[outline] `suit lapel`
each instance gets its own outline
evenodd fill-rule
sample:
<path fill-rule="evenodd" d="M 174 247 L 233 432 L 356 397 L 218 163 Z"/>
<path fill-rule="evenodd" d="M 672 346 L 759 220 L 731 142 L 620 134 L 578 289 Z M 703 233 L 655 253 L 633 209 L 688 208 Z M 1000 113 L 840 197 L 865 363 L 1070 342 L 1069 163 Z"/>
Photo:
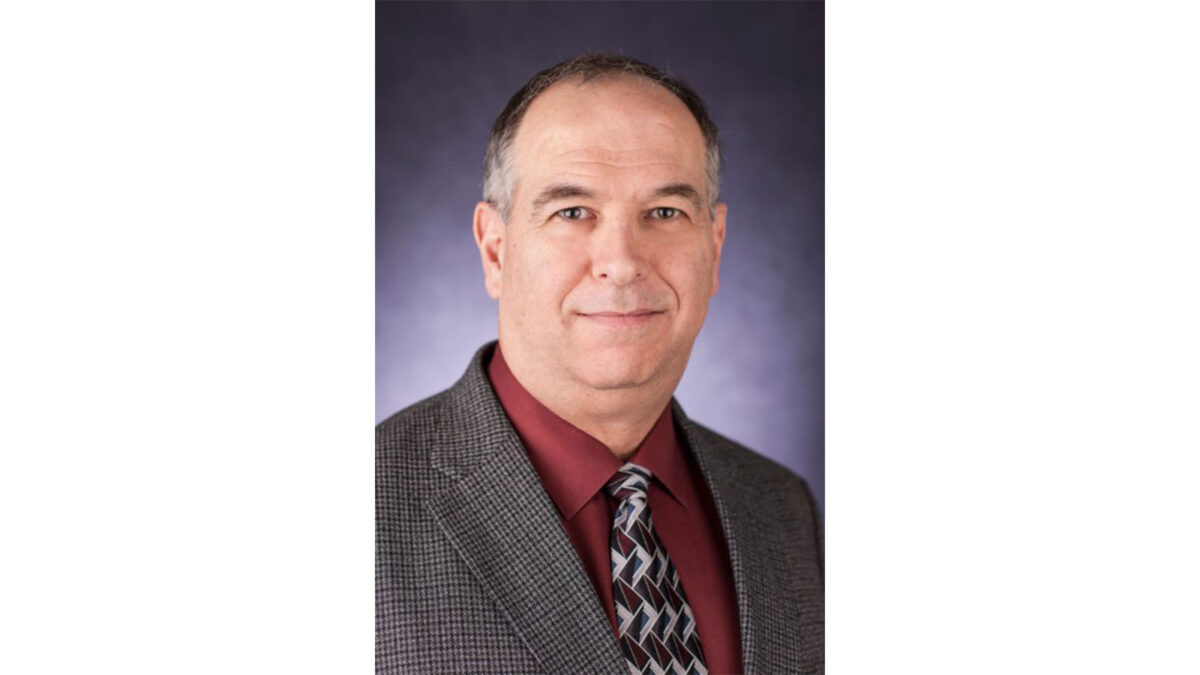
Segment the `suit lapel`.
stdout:
<path fill-rule="evenodd" d="M 705 441 L 706 436 L 690 422 L 677 402 L 672 399 L 673 413 L 682 428 L 712 495 L 727 543 L 739 610 L 743 660 L 746 673 L 787 671 L 799 653 L 797 627 L 790 619 L 794 614 L 785 597 L 777 591 L 784 587 L 771 563 L 777 561 L 779 548 L 771 545 L 771 536 L 779 524 L 762 522 L 756 491 L 738 479 L 745 474 L 744 467 L 738 467 L 736 458 Z M 795 650 L 792 659 L 781 660 L 781 650 Z"/>
<path fill-rule="evenodd" d="M 466 374 L 448 395 L 439 432 L 439 442 L 431 452 L 431 467 L 456 479 L 450 487 L 427 502 L 428 509 L 487 592 L 494 598 L 543 670 L 550 672 L 623 672 L 625 668 L 612 628 L 554 507 L 482 371 L 486 347 L 477 354 Z"/>

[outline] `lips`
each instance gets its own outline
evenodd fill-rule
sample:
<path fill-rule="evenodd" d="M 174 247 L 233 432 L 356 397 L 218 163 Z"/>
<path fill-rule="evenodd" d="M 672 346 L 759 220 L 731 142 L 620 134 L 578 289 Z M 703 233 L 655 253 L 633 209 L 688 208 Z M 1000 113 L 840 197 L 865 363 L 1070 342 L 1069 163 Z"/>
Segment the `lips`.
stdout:
<path fill-rule="evenodd" d="M 643 310 L 635 310 L 630 312 L 607 312 L 581 313 L 580 317 L 590 325 L 602 327 L 607 330 L 647 330 L 665 311 Z"/>
<path fill-rule="evenodd" d="M 598 312 L 580 313 L 586 316 L 609 318 L 616 318 L 631 317 L 646 316 L 654 314 L 661 313 L 660 311 L 650 310 L 636 310 L 629 312 Z"/>

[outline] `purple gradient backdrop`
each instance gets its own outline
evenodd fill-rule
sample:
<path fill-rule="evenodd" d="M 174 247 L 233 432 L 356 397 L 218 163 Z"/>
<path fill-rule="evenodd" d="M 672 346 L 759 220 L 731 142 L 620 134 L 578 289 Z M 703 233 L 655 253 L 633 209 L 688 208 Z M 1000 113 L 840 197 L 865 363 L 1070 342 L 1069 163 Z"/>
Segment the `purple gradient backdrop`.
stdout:
<path fill-rule="evenodd" d="M 719 289 L 676 395 L 690 417 L 803 474 L 824 506 L 824 193 L 823 7 L 821 3 L 381 3 L 376 6 L 377 54 L 376 421 L 454 383 L 479 345 L 496 337 L 496 305 L 484 292 L 482 270 L 470 230 L 473 205 L 480 198 L 482 159 L 490 126 L 510 96 L 536 71 L 586 51 L 611 51 L 645 60 L 684 78 L 700 92 L 719 128 L 725 159 L 721 194 L 730 207 Z"/>

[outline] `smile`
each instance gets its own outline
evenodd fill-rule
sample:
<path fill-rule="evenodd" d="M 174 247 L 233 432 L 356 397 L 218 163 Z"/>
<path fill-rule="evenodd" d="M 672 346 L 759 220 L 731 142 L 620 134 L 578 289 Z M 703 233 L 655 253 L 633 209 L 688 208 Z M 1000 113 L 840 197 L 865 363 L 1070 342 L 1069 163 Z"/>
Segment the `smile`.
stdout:
<path fill-rule="evenodd" d="M 663 315 L 663 311 L 637 311 L 628 313 L 606 312 L 579 315 L 584 318 L 601 325 L 616 328 L 635 328 L 645 326 L 657 317 Z"/>

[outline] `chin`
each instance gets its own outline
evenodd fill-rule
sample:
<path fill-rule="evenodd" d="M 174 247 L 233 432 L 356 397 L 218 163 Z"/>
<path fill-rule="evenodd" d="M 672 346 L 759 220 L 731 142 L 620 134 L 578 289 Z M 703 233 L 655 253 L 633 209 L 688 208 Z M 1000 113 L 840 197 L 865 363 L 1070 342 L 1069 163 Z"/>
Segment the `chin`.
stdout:
<path fill-rule="evenodd" d="M 604 390 L 626 389 L 641 386 L 651 381 L 659 369 L 655 359 L 643 353 L 630 354 L 625 350 L 616 348 L 600 350 L 601 354 L 593 352 L 584 362 L 585 366 L 577 370 L 580 379 L 593 388 Z"/>

